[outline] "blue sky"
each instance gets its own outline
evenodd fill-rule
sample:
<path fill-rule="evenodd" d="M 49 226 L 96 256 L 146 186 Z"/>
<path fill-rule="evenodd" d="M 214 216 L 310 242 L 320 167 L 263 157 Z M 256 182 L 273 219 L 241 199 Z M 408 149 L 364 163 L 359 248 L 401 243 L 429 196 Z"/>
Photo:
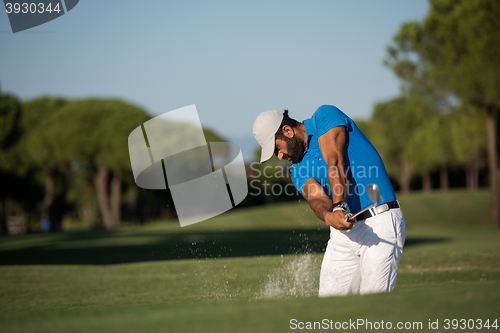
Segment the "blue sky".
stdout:
<path fill-rule="evenodd" d="M 289 109 L 291 116 L 300 120 L 307 118 L 322 104 L 334 104 L 354 119 L 369 118 L 375 102 L 398 95 L 399 83 L 391 71 L 382 64 L 386 47 L 402 23 L 409 20 L 421 20 L 429 8 L 426 0 L 282 1 L 167 1 L 163 0 L 135 1 L 82 0 L 73 10 L 57 19 L 24 32 L 12 34 L 6 13 L 0 13 L 0 81 L 2 89 L 25 99 L 46 95 L 73 98 L 100 97 L 119 98 L 140 106 L 153 115 L 159 114 L 195 103 L 203 125 L 234 141 L 251 136 L 253 120 L 259 113 L 268 109 Z"/>

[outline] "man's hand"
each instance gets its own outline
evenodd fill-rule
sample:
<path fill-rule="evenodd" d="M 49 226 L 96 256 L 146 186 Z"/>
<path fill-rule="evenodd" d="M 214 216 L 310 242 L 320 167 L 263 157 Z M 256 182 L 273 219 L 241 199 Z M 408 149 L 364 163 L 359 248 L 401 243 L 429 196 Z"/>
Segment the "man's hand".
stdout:
<path fill-rule="evenodd" d="M 310 205 L 317 217 L 325 222 L 325 224 L 339 230 L 344 230 L 352 228 L 352 223 L 347 221 L 350 216 L 339 209 L 333 211 L 333 204 L 331 199 L 327 196 L 322 187 L 314 178 L 310 178 L 304 184 L 302 192 L 303 196 L 308 200 Z"/>
<path fill-rule="evenodd" d="M 352 222 L 348 222 L 347 220 L 349 216 L 348 214 L 344 214 L 341 210 L 336 210 L 338 211 L 330 212 L 324 214 L 324 220 L 325 224 L 339 230 L 346 230 L 352 228 Z"/>

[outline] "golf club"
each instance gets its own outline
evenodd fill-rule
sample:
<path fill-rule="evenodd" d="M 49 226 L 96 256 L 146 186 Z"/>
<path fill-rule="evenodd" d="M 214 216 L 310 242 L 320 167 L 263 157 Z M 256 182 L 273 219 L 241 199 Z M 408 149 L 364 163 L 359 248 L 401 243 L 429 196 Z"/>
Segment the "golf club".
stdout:
<path fill-rule="evenodd" d="M 377 184 L 369 184 L 366 189 L 366 191 L 369 197 L 372 202 L 372 204 L 361 210 L 349 216 L 348 221 L 352 221 L 354 218 L 368 210 L 378 205 L 380 197 L 379 190 L 379 188 Z M 346 229 L 346 233 L 349 233 L 352 229 Z"/>

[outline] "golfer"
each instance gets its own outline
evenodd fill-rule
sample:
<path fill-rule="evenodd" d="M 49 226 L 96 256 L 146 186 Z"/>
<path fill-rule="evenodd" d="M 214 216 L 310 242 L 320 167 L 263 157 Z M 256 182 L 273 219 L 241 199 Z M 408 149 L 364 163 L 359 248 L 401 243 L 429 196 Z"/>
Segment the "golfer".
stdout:
<path fill-rule="evenodd" d="M 280 160 L 292 161 L 291 176 L 293 184 L 309 203 L 316 216 L 330 226 L 330 236 L 321 267 L 319 292 L 319 296 L 345 295 L 355 293 L 391 292 L 395 286 L 399 262 L 402 252 L 405 239 L 405 220 L 381 158 L 376 150 L 351 119 L 335 106 L 323 105 L 310 117 L 301 123 L 289 117 L 287 110 L 282 114 L 274 110 L 265 111 L 258 116 L 253 126 L 253 134 L 262 148 L 261 163 L 270 159 L 274 153 Z M 365 188 L 370 184 L 377 184 L 380 190 L 380 198 L 379 205 L 358 216 L 353 222 L 347 221 L 350 215 L 372 204 Z"/>

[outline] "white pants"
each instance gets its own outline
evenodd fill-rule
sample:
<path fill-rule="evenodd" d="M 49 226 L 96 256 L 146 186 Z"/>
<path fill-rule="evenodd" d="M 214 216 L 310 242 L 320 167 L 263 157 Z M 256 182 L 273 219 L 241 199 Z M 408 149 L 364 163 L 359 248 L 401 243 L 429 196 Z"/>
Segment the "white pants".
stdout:
<path fill-rule="evenodd" d="M 321 268 L 319 293 L 320 297 L 351 294 L 356 293 L 372 293 L 392 291 L 395 285 L 398 269 L 398 265 L 403 249 L 405 238 L 405 223 L 402 211 L 398 208 L 389 210 L 383 213 L 354 224 L 351 232 L 337 230 L 331 227 L 330 239 L 325 252 Z"/>

